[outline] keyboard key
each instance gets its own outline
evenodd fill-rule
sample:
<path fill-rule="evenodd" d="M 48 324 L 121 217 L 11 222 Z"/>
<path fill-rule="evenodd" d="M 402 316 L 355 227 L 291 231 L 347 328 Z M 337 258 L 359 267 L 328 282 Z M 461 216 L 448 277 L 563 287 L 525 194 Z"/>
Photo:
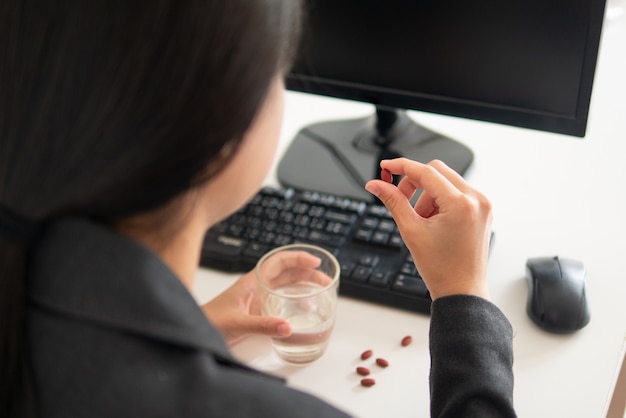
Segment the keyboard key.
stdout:
<path fill-rule="evenodd" d="M 343 210 L 349 207 L 351 202 L 352 201 L 348 198 L 336 198 L 332 204 L 331 203 L 330 207 L 337 209 Z"/>
<path fill-rule="evenodd" d="M 230 226 L 227 231 L 228 235 L 235 237 L 241 237 L 245 229 L 243 226 L 239 225 L 230 225 Z"/>
<path fill-rule="evenodd" d="M 311 220 L 311 218 L 307 215 L 301 214 L 297 214 L 292 222 L 296 225 L 306 227 L 308 226 Z"/>
<path fill-rule="evenodd" d="M 276 247 L 288 245 L 292 243 L 292 239 L 288 236 L 284 235 L 277 235 L 273 242 L 275 248 Z"/>
<path fill-rule="evenodd" d="M 371 242 L 375 244 L 381 245 L 385 245 L 389 242 L 390 235 L 387 233 L 377 231 L 375 232 L 374 232 L 371 238 Z"/>
<path fill-rule="evenodd" d="M 339 222 L 341 223 L 350 224 L 354 223 L 356 219 L 356 215 L 347 213 L 330 210 L 327 210 L 324 216 L 326 220 Z"/>
<path fill-rule="evenodd" d="M 403 275 L 399 275 L 394 282 L 392 286 L 392 290 L 397 291 L 403 293 L 414 294 L 423 297 L 428 297 L 428 291 L 426 286 L 424 282 L 416 277 L 407 276 Z"/>
<path fill-rule="evenodd" d="M 286 210 L 283 210 L 280 214 L 277 221 L 285 223 L 292 223 L 295 217 L 295 214 Z"/>
<path fill-rule="evenodd" d="M 280 199 L 277 197 L 267 197 L 261 201 L 261 206 L 265 207 L 266 208 L 275 208 L 280 203 Z"/>
<path fill-rule="evenodd" d="M 372 286 L 374 286 L 384 288 L 388 286 L 390 281 L 389 278 L 389 273 L 385 271 L 374 271 L 370 277 L 369 282 Z"/>
<path fill-rule="evenodd" d="M 376 266 L 379 260 L 379 257 L 375 255 L 371 254 L 364 254 L 359 257 L 359 264 L 363 266 L 368 266 L 372 267 Z"/>
<path fill-rule="evenodd" d="M 346 208 L 348 211 L 356 213 L 360 215 L 361 214 L 366 210 L 367 206 L 364 202 L 356 201 L 352 200 L 354 201 L 350 201 L 349 205 Z"/>
<path fill-rule="evenodd" d="M 355 269 L 356 265 L 354 262 L 349 261 L 345 261 L 339 260 L 340 264 L 340 268 L 342 277 L 349 277 L 351 276 L 354 269 Z"/>
<path fill-rule="evenodd" d="M 253 242 L 246 246 L 246 247 L 243 251 L 243 255 L 248 257 L 255 258 L 259 258 L 263 255 L 270 250 L 270 246 L 262 244 L 255 242 Z"/>
<path fill-rule="evenodd" d="M 388 246 L 395 248 L 404 248 L 405 246 L 403 241 L 400 235 L 398 234 L 393 234 L 388 242 Z"/>
<path fill-rule="evenodd" d="M 247 243 L 245 240 L 223 235 L 219 235 L 216 239 L 206 240 L 202 250 L 217 255 L 225 257 L 232 257 L 239 256 L 241 253 L 243 248 Z"/>
<path fill-rule="evenodd" d="M 274 232 L 268 231 L 263 231 L 259 237 L 260 238 L 258 238 L 260 242 L 265 244 L 269 244 L 273 243 L 276 238 L 276 234 Z"/>
<path fill-rule="evenodd" d="M 372 272 L 372 268 L 365 266 L 357 266 L 353 271 L 351 276 L 350 277 L 352 280 L 364 283 L 368 280 Z"/>
<path fill-rule="evenodd" d="M 328 232 L 332 234 L 337 235 L 345 236 L 349 231 L 350 226 L 337 222 L 328 222 L 328 223 L 326 227 L 326 232 Z"/>
<path fill-rule="evenodd" d="M 334 235 L 318 231 L 313 230 L 308 234 L 307 240 L 318 244 L 330 246 L 334 247 L 339 246 L 343 244 L 343 237 L 338 237 Z"/>
<path fill-rule="evenodd" d="M 414 264 L 406 262 L 402 265 L 402 266 L 400 270 L 401 274 L 409 276 L 416 276 L 417 269 L 415 268 Z"/>
<path fill-rule="evenodd" d="M 309 209 L 309 205 L 305 203 L 296 203 L 292 209 L 294 213 L 299 214 L 305 214 L 307 213 Z"/>
<path fill-rule="evenodd" d="M 321 206 L 314 206 L 310 208 L 308 212 L 308 215 L 312 217 L 320 217 L 324 214 L 325 210 L 325 208 Z"/>
<path fill-rule="evenodd" d="M 371 238 L 373 231 L 368 229 L 358 229 L 356 233 L 354 239 L 359 241 L 368 242 L 372 239 Z"/>
<path fill-rule="evenodd" d="M 373 217 L 366 217 L 363 221 L 361 225 L 362 228 L 370 229 L 374 229 L 378 226 L 379 220 L 379 218 Z"/>
<path fill-rule="evenodd" d="M 331 195 L 320 194 L 319 197 L 318 202 L 319 202 L 325 206 L 329 206 L 334 203 L 335 197 Z"/>
<path fill-rule="evenodd" d="M 385 206 L 379 206 L 373 205 L 368 208 L 368 214 L 374 215 L 378 217 L 384 217 L 387 215 L 388 211 Z"/>
<path fill-rule="evenodd" d="M 247 228 L 245 235 L 244 233 L 244 238 L 251 241 L 257 241 L 259 238 L 262 232 L 260 229 L 254 228 Z"/>
<path fill-rule="evenodd" d="M 390 220 L 382 220 L 378 225 L 377 229 L 380 231 L 387 232 L 392 232 L 396 229 L 396 225 L 394 221 Z"/>

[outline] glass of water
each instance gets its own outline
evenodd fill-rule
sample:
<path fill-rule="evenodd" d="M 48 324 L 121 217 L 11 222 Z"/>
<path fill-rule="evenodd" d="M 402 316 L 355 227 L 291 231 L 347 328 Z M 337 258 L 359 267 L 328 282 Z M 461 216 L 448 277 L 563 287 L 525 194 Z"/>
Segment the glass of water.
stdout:
<path fill-rule="evenodd" d="M 265 254 L 258 262 L 255 269 L 257 281 L 260 290 L 262 315 L 285 318 L 292 326 L 292 333 L 289 337 L 272 339 L 272 344 L 278 356 L 286 362 L 296 364 L 304 364 L 312 362 L 322 356 L 325 350 L 335 322 L 340 270 L 338 261 L 331 253 L 320 247 L 303 244 L 293 244 L 277 248 Z"/>

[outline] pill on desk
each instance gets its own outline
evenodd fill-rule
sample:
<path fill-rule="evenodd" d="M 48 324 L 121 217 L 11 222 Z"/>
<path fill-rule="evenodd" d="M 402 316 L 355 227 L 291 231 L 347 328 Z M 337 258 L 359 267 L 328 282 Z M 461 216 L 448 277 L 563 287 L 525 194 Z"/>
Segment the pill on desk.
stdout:
<path fill-rule="evenodd" d="M 386 169 L 382 169 L 381 172 L 381 179 L 386 182 L 389 183 L 393 183 L 393 177 L 390 171 Z"/>
<path fill-rule="evenodd" d="M 361 380 L 361 384 L 362 386 L 369 387 L 374 386 L 376 382 L 375 379 L 371 378 L 365 378 Z"/>
<path fill-rule="evenodd" d="M 401 341 L 401 345 L 405 347 L 412 343 L 412 337 L 410 336 L 405 336 Z"/>
<path fill-rule="evenodd" d="M 376 360 L 376 364 L 381 367 L 385 368 L 389 366 L 389 365 L 388 361 L 382 358 L 377 358 Z"/>
<path fill-rule="evenodd" d="M 373 355 L 373 351 L 371 350 L 365 350 L 361 355 L 361 359 L 364 360 L 368 359 L 369 358 Z"/>
<path fill-rule="evenodd" d="M 356 370 L 357 373 L 362 376 L 366 376 L 370 374 L 370 370 L 368 368 L 364 367 L 357 367 Z"/>

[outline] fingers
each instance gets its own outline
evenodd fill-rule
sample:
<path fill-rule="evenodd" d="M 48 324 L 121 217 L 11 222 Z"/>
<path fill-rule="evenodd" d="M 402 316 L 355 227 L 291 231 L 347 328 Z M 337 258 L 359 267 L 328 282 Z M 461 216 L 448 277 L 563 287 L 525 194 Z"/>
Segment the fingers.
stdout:
<path fill-rule="evenodd" d="M 273 338 L 282 338 L 291 335 L 292 331 L 291 326 L 287 320 L 278 317 L 256 316 L 249 315 L 242 317 L 242 322 L 240 325 L 240 330 L 245 334 L 253 334 L 264 335 Z"/>
<path fill-rule="evenodd" d="M 410 193 L 411 197 L 417 188 L 423 188 L 428 194 L 434 198 L 452 193 L 465 192 L 469 186 L 462 177 L 444 164 L 443 162 L 436 160 L 426 164 L 419 163 L 405 158 L 399 158 L 391 160 L 385 160 L 381 162 L 381 167 L 388 170 L 395 175 L 402 175 L 405 177 L 400 181 L 399 187 L 405 196 Z"/>
<path fill-rule="evenodd" d="M 434 168 L 440 173 L 451 183 L 459 190 L 465 193 L 470 192 L 474 190 L 465 180 L 462 176 L 455 171 L 440 160 L 433 160 L 427 164 Z"/>
<path fill-rule="evenodd" d="M 284 251 L 276 254 L 270 257 L 257 268 L 257 274 L 261 282 L 269 289 L 278 289 L 294 283 L 303 282 L 313 283 L 325 288 L 334 279 L 317 269 L 321 263 L 321 259 L 305 251 Z"/>
<path fill-rule="evenodd" d="M 303 282 L 316 284 L 322 287 L 325 287 L 332 282 L 332 278 L 325 274 L 317 270 L 309 268 L 298 268 L 291 268 L 283 270 L 272 276 L 265 276 L 267 280 L 264 281 L 270 289 L 279 289 L 293 283 L 301 283 Z"/>
<path fill-rule="evenodd" d="M 290 336 L 292 332 L 292 328 L 288 321 L 284 319 L 276 317 L 268 317 L 256 315 L 251 315 L 243 313 L 239 313 L 230 317 L 227 322 L 221 324 L 221 330 L 229 346 L 234 345 L 249 335 L 261 335 L 273 338 L 284 338 Z"/>
<path fill-rule="evenodd" d="M 410 197 L 405 194 L 397 187 L 392 184 L 379 180 L 371 180 L 365 185 L 365 189 L 379 198 L 391 213 L 398 226 L 402 229 L 402 223 L 415 223 L 417 215 L 410 202 Z"/>
<path fill-rule="evenodd" d="M 397 187 L 382 181 L 376 180 L 371 181 L 366 184 L 366 189 L 377 196 L 388 208 L 401 230 L 403 229 L 403 224 L 411 224 L 415 225 L 418 217 L 428 218 L 438 213 L 441 206 L 449 198 L 458 195 L 463 192 L 459 188 L 468 188 L 464 180 L 441 162 L 435 161 L 427 165 L 403 158 L 381 161 L 381 168 L 394 174 L 403 176 Z M 424 189 L 414 208 L 410 203 L 410 200 L 418 189 Z"/>
<path fill-rule="evenodd" d="M 321 263 L 321 259 L 305 251 L 285 251 L 283 252 L 279 252 L 266 259 L 261 265 L 260 270 L 265 277 L 272 277 L 280 275 L 284 271 L 292 269 L 313 269 L 318 267 Z"/>
<path fill-rule="evenodd" d="M 388 208 L 393 215 L 397 208 L 402 208 L 402 214 L 406 215 L 408 211 L 398 201 L 403 199 L 410 200 L 419 188 L 424 190 L 415 204 L 414 211 L 424 219 L 439 213 L 439 209 L 447 200 L 457 197 L 461 194 L 473 194 L 474 190 L 461 176 L 441 161 L 437 160 L 424 164 L 403 158 L 396 159 L 381 161 L 381 168 L 394 174 L 403 176 L 397 187 L 400 194 L 394 192 L 392 185 L 377 181 L 373 181 L 366 185 L 366 189 L 376 195 Z"/>

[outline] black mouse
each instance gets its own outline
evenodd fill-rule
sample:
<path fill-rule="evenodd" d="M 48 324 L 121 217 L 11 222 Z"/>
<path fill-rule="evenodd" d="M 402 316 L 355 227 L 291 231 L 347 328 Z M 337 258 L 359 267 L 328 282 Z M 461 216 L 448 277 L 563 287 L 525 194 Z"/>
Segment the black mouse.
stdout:
<path fill-rule="evenodd" d="M 556 257 L 528 258 L 526 265 L 530 288 L 527 305 L 527 312 L 530 318 L 541 328 L 550 332 L 562 334 L 571 333 L 580 329 L 587 325 L 590 319 L 590 314 L 586 295 L 585 270 L 583 265 L 580 261 Z"/>

